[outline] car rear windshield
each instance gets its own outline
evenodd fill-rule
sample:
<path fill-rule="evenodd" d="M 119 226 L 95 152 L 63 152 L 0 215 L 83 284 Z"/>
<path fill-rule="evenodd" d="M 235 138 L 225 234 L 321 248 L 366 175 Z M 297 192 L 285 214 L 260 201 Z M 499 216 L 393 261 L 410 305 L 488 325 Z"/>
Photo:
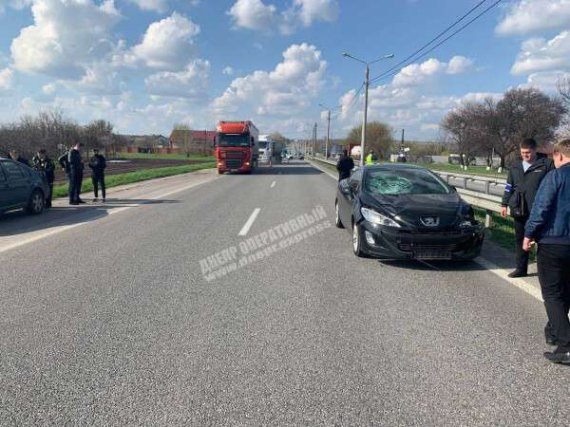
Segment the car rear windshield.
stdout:
<path fill-rule="evenodd" d="M 447 194 L 451 191 L 449 186 L 432 172 L 424 169 L 411 169 L 387 169 L 371 170 L 366 174 L 365 183 L 365 191 L 373 194 L 386 195 L 420 194 Z"/>

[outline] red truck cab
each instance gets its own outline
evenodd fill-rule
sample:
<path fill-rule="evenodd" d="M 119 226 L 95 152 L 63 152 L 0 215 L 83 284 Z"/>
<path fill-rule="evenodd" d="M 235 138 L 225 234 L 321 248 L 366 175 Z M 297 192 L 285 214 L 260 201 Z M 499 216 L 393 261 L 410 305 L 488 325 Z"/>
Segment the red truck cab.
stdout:
<path fill-rule="evenodd" d="M 218 173 L 222 174 L 226 172 L 251 173 L 258 166 L 259 154 L 259 131 L 251 121 L 219 121 L 217 129 L 215 155 L 217 164 Z"/>

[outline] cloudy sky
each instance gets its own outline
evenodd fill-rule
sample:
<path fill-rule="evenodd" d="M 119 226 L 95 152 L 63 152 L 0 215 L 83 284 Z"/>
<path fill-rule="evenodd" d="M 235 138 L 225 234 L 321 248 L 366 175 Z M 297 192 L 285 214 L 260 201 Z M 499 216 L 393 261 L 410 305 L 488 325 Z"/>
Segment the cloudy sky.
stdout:
<path fill-rule="evenodd" d="M 370 65 L 369 119 L 385 121 L 398 131 L 404 127 L 409 138 L 427 140 L 438 137 L 438 124 L 445 113 L 464 101 L 499 95 L 510 88 L 530 85 L 554 94 L 559 76 L 570 75 L 570 0 L 505 0 L 431 53 L 395 68 L 387 77 L 375 79 L 394 67 L 475 6 L 482 0 L 0 0 L 0 124 L 16 121 L 22 116 L 56 108 L 82 125 L 96 118 L 113 122 L 116 132 L 144 134 L 157 133 L 168 135 L 175 123 L 185 123 L 196 129 L 212 129 L 218 119 L 252 119 L 263 133 L 278 131 L 292 138 L 308 138 L 313 123 L 317 122 L 320 136 L 327 126 L 321 103 L 332 109 L 332 137 L 341 137 L 361 120 L 364 65 L 341 55 L 344 51 L 369 62 L 392 52 L 396 57 Z M 497 0 L 486 0 L 470 17 L 474 17 Z"/>

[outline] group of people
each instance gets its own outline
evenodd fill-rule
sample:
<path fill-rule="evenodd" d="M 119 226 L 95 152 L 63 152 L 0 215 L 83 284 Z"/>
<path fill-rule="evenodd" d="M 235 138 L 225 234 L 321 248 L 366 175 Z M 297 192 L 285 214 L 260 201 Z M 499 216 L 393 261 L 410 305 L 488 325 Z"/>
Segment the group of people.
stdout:
<path fill-rule="evenodd" d="M 537 260 L 538 276 L 548 321 L 544 329 L 546 344 L 556 346 L 555 351 L 543 353 L 546 358 L 555 363 L 570 364 L 570 321 L 568 316 L 570 311 L 570 138 L 554 144 L 552 160 L 537 152 L 537 142 L 533 139 L 524 139 L 520 145 L 521 162 L 517 162 L 509 171 L 500 213 L 506 217 L 508 208 L 514 220 L 516 244 L 516 269 L 510 273 L 509 277 L 523 277 L 527 275 L 529 252 L 533 245 L 537 243 Z"/>
<path fill-rule="evenodd" d="M 83 145 L 81 142 L 77 142 L 73 147 L 58 158 L 58 163 L 65 172 L 68 178 L 69 188 L 68 192 L 70 205 L 78 205 L 86 202 L 80 198 L 84 169 L 84 163 L 80 151 Z M 27 159 L 23 157 L 14 149 L 9 152 L 11 158 L 44 174 L 46 178 L 49 188 L 49 195 L 46 195 L 46 207 L 51 207 L 52 201 L 53 186 L 55 178 L 55 163 L 48 157 L 46 149 L 41 149 L 33 156 L 31 165 Z M 94 194 L 93 202 L 98 202 L 99 189 L 101 189 L 102 202 L 106 202 L 105 176 L 106 160 L 104 155 L 100 154 L 98 149 L 93 149 L 93 155 L 90 159 L 88 165 L 91 170 L 91 176 Z"/>

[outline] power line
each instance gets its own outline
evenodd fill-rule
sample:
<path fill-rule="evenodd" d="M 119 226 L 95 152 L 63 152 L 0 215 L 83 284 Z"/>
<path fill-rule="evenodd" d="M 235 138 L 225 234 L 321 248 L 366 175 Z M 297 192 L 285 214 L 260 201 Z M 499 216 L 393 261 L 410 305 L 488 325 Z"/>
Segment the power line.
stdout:
<path fill-rule="evenodd" d="M 458 20 L 439 34 L 428 43 L 423 46 L 398 64 L 378 76 L 377 76 L 370 80 L 371 83 L 384 78 L 390 77 L 398 73 L 402 69 L 394 70 L 406 62 L 405 66 L 424 57 L 431 52 L 456 35 L 477 20 L 499 4 L 503 0 L 498 0 L 455 31 L 425 52 L 415 58 L 415 56 L 438 39 L 452 28 L 454 27 L 488 0 L 483 0 L 475 6 Z M 412 61 L 406 63 L 412 57 Z"/>

